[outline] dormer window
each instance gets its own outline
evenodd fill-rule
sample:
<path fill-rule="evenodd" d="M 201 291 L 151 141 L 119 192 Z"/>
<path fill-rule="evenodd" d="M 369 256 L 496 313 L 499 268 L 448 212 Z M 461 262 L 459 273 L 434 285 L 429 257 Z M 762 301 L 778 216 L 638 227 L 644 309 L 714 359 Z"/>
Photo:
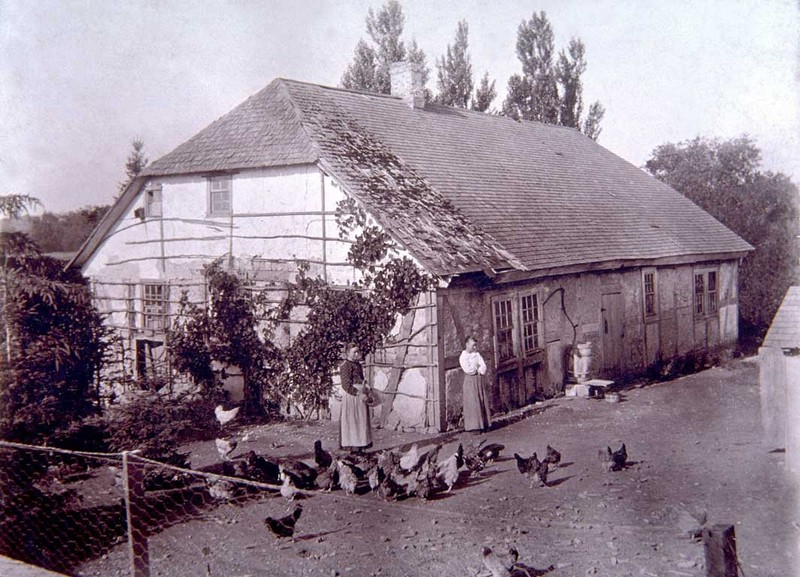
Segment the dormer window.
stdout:
<path fill-rule="evenodd" d="M 231 214 L 232 203 L 231 200 L 231 176 L 216 176 L 209 178 L 208 195 L 208 216 L 227 216 Z"/>
<path fill-rule="evenodd" d="M 144 199 L 144 203 L 145 217 L 162 217 L 162 190 L 160 186 L 156 187 L 149 187 L 145 190 Z"/>

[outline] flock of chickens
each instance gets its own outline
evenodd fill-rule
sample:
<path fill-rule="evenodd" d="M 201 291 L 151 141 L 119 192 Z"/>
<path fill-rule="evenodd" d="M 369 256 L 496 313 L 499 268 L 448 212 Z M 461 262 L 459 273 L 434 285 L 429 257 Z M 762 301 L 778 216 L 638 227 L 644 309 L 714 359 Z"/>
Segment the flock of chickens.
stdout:
<path fill-rule="evenodd" d="M 407 451 L 388 449 L 367 453 L 333 454 L 323 449 L 321 439 L 314 442 L 314 467 L 299 459 L 274 460 L 250 451 L 232 460 L 231 455 L 238 446 L 235 439 L 218 438 L 215 444 L 222 461 L 223 475 L 279 486 L 281 495 L 291 502 L 304 497 L 306 491 L 329 491 L 339 488 L 349 495 L 371 493 L 384 500 L 394 500 L 412 497 L 428 499 L 437 492 L 450 492 L 463 475 L 468 476 L 479 472 L 498 458 L 505 447 L 498 443 L 487 443 L 485 438 L 466 447 L 460 444 L 455 452 L 445 456 L 441 456 L 442 443 L 421 454 L 418 443 L 413 443 Z M 528 458 L 514 452 L 518 471 L 533 485 L 548 486 L 548 473 L 561 462 L 561 453 L 547 444 L 545 457 L 540 460 L 535 452 Z M 280 518 L 267 517 L 264 522 L 277 538 L 293 537 L 296 525 L 303 511 L 302 504 L 296 504 L 290 514 Z M 598 458 L 606 472 L 623 470 L 627 463 L 627 451 L 624 443 L 616 452 L 607 447 L 599 451 Z M 209 483 L 209 492 L 214 498 L 231 499 L 236 488 L 231 481 L 217 480 Z M 214 411 L 222 427 L 235 418 L 237 409 L 226 411 L 220 406 Z"/>

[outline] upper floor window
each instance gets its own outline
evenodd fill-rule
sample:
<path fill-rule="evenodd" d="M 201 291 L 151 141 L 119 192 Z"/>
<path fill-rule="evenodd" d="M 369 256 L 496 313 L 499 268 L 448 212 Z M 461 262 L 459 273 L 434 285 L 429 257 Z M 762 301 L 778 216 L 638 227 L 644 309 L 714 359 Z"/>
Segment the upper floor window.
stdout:
<path fill-rule="evenodd" d="M 643 296 L 643 310 L 645 319 L 651 319 L 658 316 L 657 282 L 656 269 L 642 269 Z"/>
<path fill-rule="evenodd" d="M 144 203 L 145 215 L 147 217 L 162 217 L 162 191 L 161 187 L 154 187 L 145 189 L 145 199 Z"/>
<path fill-rule="evenodd" d="M 717 314 L 718 308 L 718 295 L 717 270 L 706 270 L 704 271 L 695 271 L 694 276 L 694 308 L 695 316 L 711 316 Z"/>
<path fill-rule="evenodd" d="M 147 283 L 142 285 L 142 298 L 143 328 L 155 331 L 162 331 L 166 329 L 167 324 L 168 302 L 167 298 L 168 288 L 166 284 L 162 283 Z"/>
<path fill-rule="evenodd" d="M 230 176 L 217 176 L 209 178 L 208 195 L 208 216 L 226 216 L 231 214 L 232 205 L 231 198 L 231 184 L 232 180 Z"/>

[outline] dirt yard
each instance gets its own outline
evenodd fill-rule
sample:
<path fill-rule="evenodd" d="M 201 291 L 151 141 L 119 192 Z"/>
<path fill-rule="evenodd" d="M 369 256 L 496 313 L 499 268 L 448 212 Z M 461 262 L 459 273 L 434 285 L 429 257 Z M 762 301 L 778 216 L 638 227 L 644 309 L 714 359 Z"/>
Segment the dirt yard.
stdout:
<path fill-rule="evenodd" d="M 449 493 L 427 501 L 384 502 L 372 495 L 346 497 L 340 490 L 306 499 L 294 540 L 279 541 L 265 528 L 264 517 L 287 514 L 288 506 L 284 498 L 272 495 L 240 505 L 225 503 L 207 510 L 198 518 L 166 528 L 150 538 L 151 575 L 156 576 L 405 576 L 458 577 L 488 575 L 481 563 L 482 546 L 503 550 L 516 546 L 523 562 L 550 576 L 705 576 L 703 544 L 692 541 L 682 529 L 687 512 L 707 512 L 708 524 L 734 523 L 742 576 L 781 577 L 800 575 L 800 519 L 792 481 L 784 470 L 784 456 L 761 443 L 757 363 L 749 358 L 688 377 L 624 391 L 619 404 L 584 398 L 560 398 L 544 402 L 532 415 L 489 432 L 488 438 L 506 445 L 503 456 L 479 475 L 463 480 Z M 309 455 L 314 438 L 321 438 L 325 447 L 335 447 L 334 423 L 297 423 L 252 429 L 246 449 L 273 455 Z M 517 470 L 513 452 L 543 454 L 548 442 L 563 453 L 562 465 L 551 473 L 552 486 L 531 488 Z M 100 559 L 84 565 L 78 574 L 88 576 L 127 575 L 127 549 L 121 543 Z M 620 472 L 603 472 L 596 453 L 607 445 L 617 448 L 624 440 L 632 465 Z M 426 437 L 377 431 L 378 447 L 397 445 Z M 192 446 L 194 466 L 215 460 L 213 442 Z M 441 454 L 449 454 L 460 442 L 474 439 L 463 433 L 450 436 Z"/>

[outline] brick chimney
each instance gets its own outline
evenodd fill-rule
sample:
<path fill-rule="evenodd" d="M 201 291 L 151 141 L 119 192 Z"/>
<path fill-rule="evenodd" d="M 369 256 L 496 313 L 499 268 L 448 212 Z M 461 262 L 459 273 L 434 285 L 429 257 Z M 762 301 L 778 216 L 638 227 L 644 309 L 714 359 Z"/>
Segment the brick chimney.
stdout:
<path fill-rule="evenodd" d="M 422 79 L 422 72 L 419 65 L 408 61 L 401 61 L 390 64 L 391 92 L 392 96 L 400 97 L 406 105 L 412 108 L 424 108 L 425 104 L 425 94 Z"/>

